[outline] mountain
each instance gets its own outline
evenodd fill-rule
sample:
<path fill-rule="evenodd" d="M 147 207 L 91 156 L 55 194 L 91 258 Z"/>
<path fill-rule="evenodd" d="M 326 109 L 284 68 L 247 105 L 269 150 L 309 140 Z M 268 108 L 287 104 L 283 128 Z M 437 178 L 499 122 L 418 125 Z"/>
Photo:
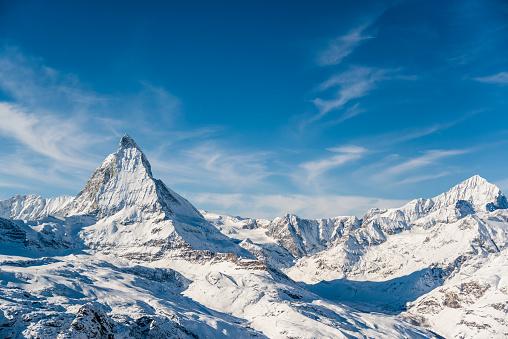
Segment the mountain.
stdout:
<path fill-rule="evenodd" d="M 286 272 L 295 279 L 303 279 L 309 282 L 345 278 L 385 279 L 406 274 L 437 264 L 445 268 L 469 256 L 497 252 L 507 244 L 508 228 L 506 224 L 492 220 L 494 214 L 504 215 L 508 211 L 502 208 L 506 199 L 499 189 L 477 175 L 459 184 L 448 191 L 433 198 L 413 200 L 400 208 L 383 210 L 375 209 L 370 211 L 363 217 L 361 226 L 348 234 L 334 245 L 315 255 L 302 258 Z"/>
<path fill-rule="evenodd" d="M 508 249 L 504 248 L 499 252 L 484 256 L 477 256 L 465 262 L 460 269 L 440 286 L 410 303 L 405 314 L 412 322 L 423 324 L 427 326 L 440 329 L 440 333 L 447 337 L 480 337 L 503 338 L 508 337 L 508 324 L 506 320 L 508 312 L 508 281 L 507 277 L 508 271 Z"/>
<path fill-rule="evenodd" d="M 217 225 L 224 233 L 243 241 L 242 246 L 249 248 L 262 260 L 281 269 L 292 279 L 304 283 L 308 289 L 328 300 L 347 304 L 365 311 L 403 313 L 412 323 L 430 327 L 446 337 L 504 337 L 508 331 L 507 324 L 503 321 L 504 303 L 503 282 L 508 276 L 508 271 L 500 265 L 508 250 L 508 213 L 506 199 L 499 188 L 479 176 L 473 176 L 434 198 L 416 199 L 399 208 L 370 210 L 361 220 L 351 217 L 310 220 L 291 215 L 260 223 L 250 222 L 255 226 L 240 230 L 233 224 L 228 227 Z M 451 303 L 446 300 L 451 294 L 458 303 Z M 496 269 L 482 269 L 482 264 Z M 265 239 L 258 235 L 261 229 Z"/>
<path fill-rule="evenodd" d="M 80 236 L 86 245 L 93 248 L 139 259 L 176 255 L 211 255 L 211 253 L 231 253 L 248 255 L 244 251 L 204 219 L 197 209 L 185 199 L 170 189 L 160 180 L 154 178 L 148 160 L 137 144 L 128 136 L 123 136 L 117 151 L 107 156 L 101 166 L 95 170 L 83 189 L 64 209 L 65 216 L 89 216 L 94 218 L 94 223 L 82 229 Z"/>
<path fill-rule="evenodd" d="M 100 167 L 96 169 L 82 191 L 77 195 L 70 205 L 66 214 L 71 215 L 89 214 L 96 215 L 98 219 L 111 216 L 127 209 L 134 209 L 136 214 L 128 217 L 140 220 L 149 216 L 159 214 L 166 218 L 183 221 L 203 221 L 202 216 L 188 201 L 173 191 L 167 188 L 163 182 L 153 177 L 150 164 L 137 144 L 129 136 L 125 135 L 121 138 L 118 150 L 114 153 L 107 156 Z"/>
<path fill-rule="evenodd" d="M 103 163 L 94 172 L 81 192 L 75 197 L 61 197 L 46 199 L 36 196 L 18 196 L 0 202 L 1 215 L 7 218 L 24 220 L 29 224 L 37 224 L 40 229 L 45 229 L 48 235 L 52 234 L 56 238 L 64 236 L 68 245 L 80 248 L 84 246 L 108 252 L 114 252 L 118 255 L 149 259 L 166 256 L 209 256 L 215 253 L 231 253 L 248 257 L 248 253 L 222 234 L 201 216 L 198 210 L 185 199 L 170 189 L 160 180 L 154 178 L 147 158 L 133 139 L 126 135 L 120 141 L 117 151 L 107 156 Z"/>
<path fill-rule="evenodd" d="M 121 139 L 117 150 L 106 158 L 75 197 L 44 198 L 32 195 L 14 197 L 0 202 L 0 337 L 77 338 L 220 338 L 224 337 L 269 338 L 378 338 L 503 337 L 507 335 L 506 261 L 508 248 L 508 207 L 506 198 L 498 188 L 479 176 L 472 177 L 434 198 L 413 200 L 398 209 L 371 209 L 361 218 L 346 216 L 324 219 L 306 219 L 290 214 L 270 220 L 229 216 L 198 210 L 188 201 L 154 177 L 148 159 L 133 139 L 126 135 Z"/>
<path fill-rule="evenodd" d="M 373 209 L 369 211 L 360 219 L 354 216 L 342 216 L 325 219 L 306 219 L 290 214 L 270 220 L 256 219 L 236 217 L 222 216 L 207 212 L 203 212 L 208 220 L 228 235 L 243 240 L 249 238 L 249 230 L 261 228 L 265 230 L 264 234 L 285 249 L 295 258 L 299 258 L 315 254 L 328 248 L 338 243 L 347 243 L 354 247 L 368 246 L 372 244 L 379 244 L 387 240 L 387 236 L 410 229 L 416 225 L 426 228 L 431 227 L 439 222 L 450 223 L 459 220 L 465 216 L 508 208 L 507 200 L 498 187 L 490 183 L 480 176 L 475 175 L 452 188 L 448 191 L 430 199 L 416 199 L 399 208 L 381 210 Z M 247 229 L 241 237 L 235 237 L 238 230 L 238 225 Z M 243 225 L 247 220 L 248 228 Z"/>
<path fill-rule="evenodd" d="M 33 220 L 42 218 L 51 215 L 58 216 L 75 197 L 64 196 L 53 198 L 46 198 L 36 195 L 18 195 L 6 200 L 0 201 L 0 217 L 5 218 L 25 220 Z"/>
<path fill-rule="evenodd" d="M 277 268 L 291 264 L 293 255 L 264 232 L 271 221 L 215 216 L 214 226 L 186 200 L 153 176 L 148 160 L 139 147 L 130 137 L 124 135 L 116 152 L 108 156 L 75 198 L 46 199 L 32 196 L 12 198 L 1 203 L 3 215 L 8 219 L 0 219 L 0 337 L 79 338 L 149 338 L 172 337 L 182 338 L 263 337 L 267 336 L 275 338 L 356 337 L 374 336 L 389 338 L 417 337 L 436 337 L 431 331 L 407 323 L 401 316 L 364 313 L 345 305 L 324 300 L 304 286 L 291 280 Z M 305 231 L 306 226 L 296 226 L 306 253 L 321 249 L 323 239 L 330 240 L 341 226 L 330 224 L 316 237 Z M 218 226 L 229 227 L 234 224 L 239 233 L 248 229 L 259 237 L 242 241 L 222 234 Z M 252 258 L 262 252 L 266 260 Z"/>

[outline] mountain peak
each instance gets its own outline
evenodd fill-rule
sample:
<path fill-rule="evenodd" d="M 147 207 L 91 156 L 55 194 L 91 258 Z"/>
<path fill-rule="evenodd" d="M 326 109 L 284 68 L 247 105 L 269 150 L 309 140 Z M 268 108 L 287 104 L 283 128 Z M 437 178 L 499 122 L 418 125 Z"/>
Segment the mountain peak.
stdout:
<path fill-rule="evenodd" d="M 167 217 L 171 216 L 173 218 L 182 216 L 186 218 L 203 219 L 198 211 L 186 200 L 165 186 L 163 182 L 153 177 L 150 164 L 140 148 L 130 136 L 125 135 L 120 139 L 119 149 L 114 153 L 108 155 L 101 165 L 92 175 L 83 189 L 74 200 L 71 213 L 78 214 L 93 214 L 99 217 L 110 216 L 128 208 L 135 216 L 139 217 L 143 214 L 158 214 L 162 213 Z"/>
<path fill-rule="evenodd" d="M 498 187 L 479 175 L 476 174 L 465 180 L 456 185 L 449 190 L 449 192 L 454 191 L 461 191 L 465 192 L 468 191 L 472 193 L 477 193 L 481 194 L 488 193 L 500 193 L 500 189 Z"/>
<path fill-rule="evenodd" d="M 433 199 L 437 206 L 442 206 L 454 204 L 460 200 L 466 201 L 472 204 L 477 211 L 482 211 L 508 208 L 508 204 L 505 197 L 497 186 L 491 183 L 484 178 L 478 175 L 474 175 L 453 187 L 448 191 L 434 198 Z"/>
<path fill-rule="evenodd" d="M 128 134 L 124 134 L 121 139 L 119 145 L 120 148 L 135 148 L 139 150 L 140 150 L 139 146 L 136 143 Z"/>
<path fill-rule="evenodd" d="M 461 184 L 472 185 L 476 185 L 476 186 L 480 185 L 484 185 L 489 184 L 487 185 L 492 185 L 491 183 L 484 178 L 477 174 L 476 174 L 463 181 Z"/>

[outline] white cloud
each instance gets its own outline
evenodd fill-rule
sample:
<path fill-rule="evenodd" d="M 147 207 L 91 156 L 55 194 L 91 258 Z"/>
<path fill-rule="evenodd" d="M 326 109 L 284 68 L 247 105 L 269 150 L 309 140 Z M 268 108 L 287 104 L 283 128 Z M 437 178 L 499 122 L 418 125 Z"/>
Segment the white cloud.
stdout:
<path fill-rule="evenodd" d="M 83 184 L 90 173 L 88 169 L 74 168 L 70 168 L 53 161 L 45 161 L 26 152 L 18 152 L 0 156 L 0 177 L 5 183 L 3 187 L 9 187 L 13 188 L 17 187 L 25 189 L 25 192 L 33 193 L 42 187 L 51 189 L 57 187 L 71 190 L 76 190 Z"/>
<path fill-rule="evenodd" d="M 180 110 L 180 101 L 165 89 L 141 82 L 141 90 L 127 95 L 111 96 L 104 96 L 86 89 L 75 76 L 61 73 L 45 65 L 41 59 L 27 57 L 14 48 L 0 49 L 0 91 L 7 99 L 0 103 L 0 158 L 3 164 L 0 173 L 4 182 L 13 182 L 12 186 L 27 182 L 34 185 L 32 190 L 39 190 L 49 184 L 71 190 L 78 190 L 93 169 L 100 164 L 103 156 L 112 150 L 111 147 L 118 137 L 129 131 L 136 131 L 136 134 L 166 140 L 168 136 L 172 136 L 172 141 L 189 139 L 212 132 L 208 129 L 179 132 L 169 127 Z M 121 118 L 109 118 L 116 115 Z"/>
<path fill-rule="evenodd" d="M 361 154 L 366 152 L 367 150 L 363 147 L 355 145 L 342 145 L 344 146 L 339 146 L 326 149 L 331 152 L 342 153 L 357 154 Z"/>
<path fill-rule="evenodd" d="M 238 194 L 216 193 L 185 193 L 195 205 L 201 208 L 220 213 L 227 213 L 246 217 L 271 218 L 289 213 L 293 213 L 305 218 L 317 218 L 332 217 L 342 215 L 355 215 L 360 217 L 373 207 L 384 208 L 401 206 L 406 201 L 358 196 L 324 195 L 314 196 L 310 195 L 290 194 L 286 195 L 276 194 Z"/>
<path fill-rule="evenodd" d="M 336 38 L 330 41 L 327 48 L 319 54 L 317 59 L 317 63 L 321 66 L 337 65 L 346 57 L 353 52 L 354 49 L 364 40 L 372 38 L 372 36 L 365 35 L 365 31 L 369 25 L 363 25 L 354 29 L 347 34 Z"/>
<path fill-rule="evenodd" d="M 499 72 L 499 73 L 487 76 L 474 78 L 475 80 L 480 82 L 492 84 L 507 85 L 508 83 L 508 72 Z"/>
<path fill-rule="evenodd" d="M 429 126 L 412 129 L 397 130 L 396 132 L 391 132 L 372 135 L 362 138 L 356 139 L 352 142 L 368 145 L 368 147 L 378 150 L 409 141 L 425 137 L 451 128 L 481 113 L 483 110 L 473 110 L 475 111 L 468 112 L 457 118 L 448 122 L 437 123 Z"/>
<path fill-rule="evenodd" d="M 396 184 L 404 184 L 415 183 L 433 179 L 450 174 L 446 171 L 442 171 L 438 173 L 426 174 L 414 176 L 403 179 L 400 177 L 407 174 L 435 164 L 440 160 L 450 157 L 466 154 L 472 151 L 471 149 L 453 149 L 451 150 L 430 150 L 425 152 L 421 155 L 391 166 L 374 174 L 371 178 L 377 181 L 383 181 L 383 182 L 396 180 Z"/>
<path fill-rule="evenodd" d="M 352 106 L 346 109 L 346 111 L 336 119 L 332 120 L 327 123 L 327 125 L 336 125 L 342 123 L 359 115 L 365 112 L 366 111 L 359 107 L 359 104 L 357 103 Z"/>
<path fill-rule="evenodd" d="M 427 181 L 433 180 L 450 175 L 452 173 L 449 171 L 442 171 L 444 172 L 440 172 L 426 175 L 419 175 L 406 178 L 397 182 L 397 184 L 403 185 L 406 184 L 412 184 Z"/>
<path fill-rule="evenodd" d="M 390 70 L 370 68 L 366 67 L 353 67 L 346 71 L 335 75 L 324 82 L 319 86 L 319 90 L 324 91 L 332 88 L 339 87 L 334 96 L 329 99 L 316 98 L 312 101 L 320 113 L 311 118 L 310 122 L 316 121 L 321 119 L 332 110 L 341 109 L 352 100 L 360 98 L 366 95 L 375 88 L 379 81 L 386 80 L 391 72 Z"/>
<path fill-rule="evenodd" d="M 102 97 L 91 91 L 85 90 L 74 75 L 64 75 L 52 68 L 45 65 L 40 59 L 28 58 L 15 48 L 4 48 L 0 53 L 0 89 L 10 96 L 16 103 L 22 103 L 24 107 L 37 108 L 38 110 L 59 107 L 65 107 L 66 111 L 72 110 L 73 111 L 82 110 L 86 107 L 102 102 L 107 99 Z"/>
<path fill-rule="evenodd" d="M 324 173 L 334 168 L 341 166 L 345 164 L 362 158 L 367 151 L 365 148 L 359 146 L 351 145 L 342 146 L 326 149 L 329 151 L 337 154 L 330 156 L 326 158 L 302 163 L 300 167 L 304 169 L 306 173 L 307 180 L 312 180 L 318 177 Z"/>
<path fill-rule="evenodd" d="M 205 141 L 187 148 L 174 149 L 170 148 L 149 156 L 154 165 L 153 167 L 168 179 L 168 183 L 178 183 L 195 184 L 200 189 L 213 188 L 217 189 L 260 188 L 266 178 L 273 174 L 268 168 L 266 163 L 270 154 L 259 152 L 241 152 L 225 148 L 213 142 Z"/>
<path fill-rule="evenodd" d="M 428 166 L 432 164 L 441 159 L 453 156 L 460 155 L 470 152 L 467 150 L 456 149 L 454 150 L 434 150 L 426 151 L 423 155 L 413 158 L 402 163 L 391 167 L 385 171 L 385 174 L 394 175 L 398 175 L 410 171 L 423 167 Z"/>
<path fill-rule="evenodd" d="M 83 150 L 93 143 L 94 137 L 82 130 L 80 122 L 73 119 L 65 119 L 49 114 L 42 114 L 28 113 L 19 106 L 0 102 L 0 136 L 12 138 L 24 145 L 34 152 L 60 162 L 64 165 L 77 166 L 90 166 L 94 163 L 87 157 L 84 156 Z"/>
<path fill-rule="evenodd" d="M 7 188 L 12 188 L 24 189 L 26 190 L 31 188 L 27 185 L 26 185 L 19 183 L 8 181 L 0 180 L 0 187 Z"/>

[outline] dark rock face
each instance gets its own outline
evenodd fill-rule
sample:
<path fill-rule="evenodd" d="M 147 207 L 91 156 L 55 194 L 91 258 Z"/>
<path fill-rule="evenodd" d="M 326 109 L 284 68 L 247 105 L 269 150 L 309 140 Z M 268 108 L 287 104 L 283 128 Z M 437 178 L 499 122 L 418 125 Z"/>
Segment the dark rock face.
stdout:
<path fill-rule="evenodd" d="M 133 324 L 131 324 L 130 329 L 129 336 L 133 338 L 195 338 L 199 338 L 198 336 L 187 329 L 176 321 L 176 319 L 173 320 L 166 317 L 154 316 L 145 315 L 135 320 Z"/>
<path fill-rule="evenodd" d="M 457 217 L 460 218 L 464 217 L 468 215 L 471 215 L 475 213 L 475 209 L 474 208 L 470 202 L 465 200 L 458 200 L 455 205 L 455 209 Z"/>
<path fill-rule="evenodd" d="M 113 321 L 106 315 L 104 307 L 100 304 L 96 304 L 89 303 L 80 307 L 76 315 L 76 317 L 72 322 L 68 333 L 73 337 L 84 336 L 88 338 L 93 338 L 110 339 L 114 338 L 114 329 L 115 325 Z"/>
<path fill-rule="evenodd" d="M 508 202 L 507 198 L 503 195 L 499 195 L 495 203 L 493 202 L 488 203 L 486 206 L 486 210 L 491 212 L 496 210 L 499 209 L 508 209 Z"/>
<path fill-rule="evenodd" d="M 26 237 L 27 235 L 25 231 L 15 222 L 6 219 L 0 218 L 0 241 L 10 243 L 21 243 L 26 245 L 27 241 Z"/>

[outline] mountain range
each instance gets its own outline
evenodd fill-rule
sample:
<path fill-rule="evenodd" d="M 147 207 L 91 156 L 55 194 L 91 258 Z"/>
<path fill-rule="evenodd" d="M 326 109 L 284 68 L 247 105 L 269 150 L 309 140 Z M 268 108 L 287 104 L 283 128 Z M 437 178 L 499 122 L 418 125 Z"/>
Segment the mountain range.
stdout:
<path fill-rule="evenodd" d="M 104 160 L 77 195 L 48 198 L 32 195 L 19 195 L 0 202 L 0 338 L 248 338 L 503 338 L 508 336 L 508 201 L 499 188 L 477 174 L 433 198 L 412 200 L 400 208 L 370 210 L 363 217 L 345 216 L 323 219 L 306 219 L 290 214 L 270 220 L 223 215 L 196 209 L 191 203 L 153 176 L 149 161 L 135 141 L 127 135 L 121 139 L 117 150 Z"/>

